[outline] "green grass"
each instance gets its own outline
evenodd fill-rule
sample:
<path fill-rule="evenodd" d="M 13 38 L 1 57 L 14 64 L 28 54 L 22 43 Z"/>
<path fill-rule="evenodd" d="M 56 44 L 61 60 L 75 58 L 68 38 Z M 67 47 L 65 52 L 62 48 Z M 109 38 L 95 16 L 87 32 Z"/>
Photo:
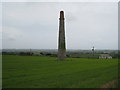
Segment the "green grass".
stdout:
<path fill-rule="evenodd" d="M 117 68 L 118 59 L 90 59 L 72 58 L 66 58 L 70 61 L 57 61 L 57 58 L 53 57 L 34 56 L 20 56 L 8 55 L 4 55 L 2 59 L 4 60 L 2 61 L 3 67 L 3 74 L 2 81 L 3 88 L 98 88 L 105 83 L 117 78 L 118 76 L 117 72 L 118 72 Z"/>
<path fill-rule="evenodd" d="M 0 89 L 2 89 L 2 55 L 0 55 Z"/>

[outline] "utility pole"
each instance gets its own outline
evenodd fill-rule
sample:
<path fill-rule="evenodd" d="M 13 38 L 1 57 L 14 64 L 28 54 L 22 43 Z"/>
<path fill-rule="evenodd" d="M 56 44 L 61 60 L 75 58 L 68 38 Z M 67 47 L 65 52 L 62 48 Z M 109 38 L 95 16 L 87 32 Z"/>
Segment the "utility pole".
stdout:
<path fill-rule="evenodd" d="M 92 49 L 93 53 L 93 58 L 94 56 L 94 45 Z"/>

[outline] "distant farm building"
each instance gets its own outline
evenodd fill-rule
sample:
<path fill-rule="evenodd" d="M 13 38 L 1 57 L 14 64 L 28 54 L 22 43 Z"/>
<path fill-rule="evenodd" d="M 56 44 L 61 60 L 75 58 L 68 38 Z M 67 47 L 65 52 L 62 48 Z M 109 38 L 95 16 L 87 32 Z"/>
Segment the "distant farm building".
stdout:
<path fill-rule="evenodd" d="M 33 55 L 36 56 L 41 56 L 41 53 L 37 52 L 33 52 Z"/>
<path fill-rule="evenodd" d="M 99 59 L 112 59 L 112 55 L 111 57 L 109 54 L 100 54 Z"/>

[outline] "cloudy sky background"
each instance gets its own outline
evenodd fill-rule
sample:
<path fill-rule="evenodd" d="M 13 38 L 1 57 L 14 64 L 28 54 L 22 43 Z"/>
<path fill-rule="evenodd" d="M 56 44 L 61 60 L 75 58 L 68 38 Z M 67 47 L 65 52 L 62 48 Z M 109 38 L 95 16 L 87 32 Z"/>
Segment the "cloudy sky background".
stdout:
<path fill-rule="evenodd" d="M 118 9 L 117 2 L 83 2 L 71 3 L 67 2 L 52 3 L 45 2 L 47 3 L 37 2 L 36 3 L 30 2 L 22 2 L 16 3 L 14 2 L 10 3 L 6 2 L 8 3 L 2 3 L 2 26 L 3 30 L 1 31 L 2 33 L 2 48 L 7 48 L 14 49 L 12 48 L 21 49 L 31 49 L 29 48 L 38 49 L 57 49 L 58 43 L 57 45 L 58 40 L 59 20 L 59 11 L 64 9 L 65 13 L 65 22 L 66 28 L 65 26 L 66 34 L 66 41 L 67 49 L 91 49 L 92 46 L 95 46 L 96 49 L 118 49 Z"/>

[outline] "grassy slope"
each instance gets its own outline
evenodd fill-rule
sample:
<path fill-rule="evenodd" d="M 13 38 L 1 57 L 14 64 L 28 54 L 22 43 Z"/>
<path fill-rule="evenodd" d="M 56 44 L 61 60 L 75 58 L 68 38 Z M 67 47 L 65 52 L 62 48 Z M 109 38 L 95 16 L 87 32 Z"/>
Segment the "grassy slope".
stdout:
<path fill-rule="evenodd" d="M 116 78 L 117 78 L 117 59 L 104 59 L 106 60 L 94 59 L 95 60 L 89 59 L 71 58 L 67 58 L 71 61 L 57 61 L 56 58 L 52 57 L 48 57 L 32 56 L 3 56 L 3 88 L 45 88 L 94 88 L 99 87 L 103 84 Z"/>
<path fill-rule="evenodd" d="M 2 87 L 2 55 L 0 55 L 0 90 Z"/>

